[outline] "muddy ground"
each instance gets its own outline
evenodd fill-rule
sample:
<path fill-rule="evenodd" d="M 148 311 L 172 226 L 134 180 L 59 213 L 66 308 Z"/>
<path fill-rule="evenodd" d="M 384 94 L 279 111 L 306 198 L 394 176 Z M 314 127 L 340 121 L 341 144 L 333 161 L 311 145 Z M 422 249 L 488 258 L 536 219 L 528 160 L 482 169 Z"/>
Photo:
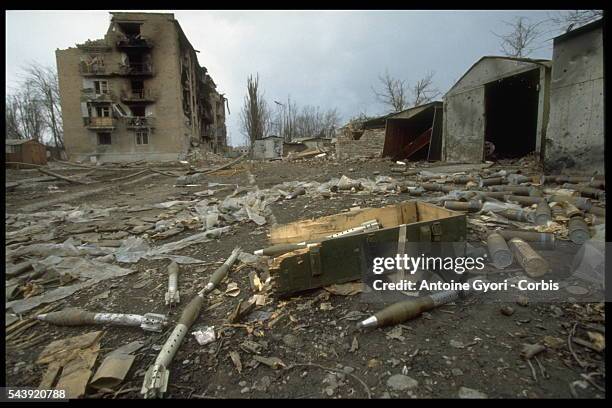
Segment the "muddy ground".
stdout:
<path fill-rule="evenodd" d="M 468 392 L 462 386 L 493 398 L 528 398 L 605 397 L 602 377 L 596 374 L 585 381 L 583 375 L 595 372 L 605 375 L 604 354 L 573 344 L 574 356 L 568 347 L 568 334 L 576 322 L 602 323 L 603 313 L 597 304 L 574 303 L 497 303 L 488 301 L 484 296 L 472 297 L 438 308 L 400 326 L 373 330 L 355 330 L 356 321 L 377 311 L 380 306 L 363 303 L 359 296 L 337 296 L 318 290 L 284 300 L 272 299 L 239 325 L 227 325 L 227 317 L 241 299 L 251 295 L 248 277 L 249 268 L 234 268 L 218 293 L 207 301 L 194 326 L 214 326 L 220 336 L 215 342 L 201 347 L 189 333 L 171 365 L 167 398 L 385 398 L 392 397 L 455 398 Z M 87 397 L 120 398 L 139 398 L 144 374 L 180 315 L 181 308 L 205 283 L 210 275 L 237 245 L 249 252 L 265 247 L 268 224 L 260 227 L 249 222 L 232 225 L 230 232 L 203 245 L 188 247 L 176 253 L 204 260 L 202 265 L 181 265 L 179 280 L 181 304 L 170 311 L 164 304 L 169 260 L 145 261 L 120 266 L 136 269 L 136 273 L 104 282 L 57 302 L 61 306 L 74 306 L 96 311 L 169 314 L 171 323 L 163 333 L 144 332 L 138 328 L 105 327 L 96 367 L 106 353 L 135 340 L 146 340 L 118 394 L 89 392 Z M 339 163 L 329 160 L 300 162 L 276 162 L 244 164 L 205 178 L 209 182 L 249 185 L 249 173 L 255 177 L 255 184 L 262 189 L 290 180 L 314 180 L 322 182 L 344 174 L 352 178 L 371 177 L 374 171 L 389 176 L 390 161 L 378 160 Z M 174 187 L 175 178 L 157 174 L 153 177 L 125 186 L 110 182 L 101 184 L 106 191 L 66 202 L 74 206 L 86 203 L 99 206 L 139 206 L 186 198 L 207 187 Z M 333 214 L 355 206 L 379 206 L 412 198 L 407 194 L 364 196 L 340 194 L 327 200 L 305 196 L 272 204 L 272 212 L 279 223 Z M 48 342 L 96 330 L 91 327 L 59 327 L 40 322 L 22 333 L 25 338 L 35 332 L 47 334 L 44 342 L 22 350 L 6 350 L 6 378 L 9 386 L 37 387 L 45 367 L 35 364 L 35 359 Z M 6 198 L 6 213 L 20 212 L 23 207 L 94 188 L 88 185 L 46 183 L 58 187 L 59 193 L 45 188 L 8 192 Z M 247 340 L 257 342 L 262 356 L 280 358 L 287 368 L 274 369 L 253 360 L 251 352 L 240 347 Z M 520 356 L 524 344 L 543 344 L 547 341 L 549 346 L 531 365 Z M 156 216 L 165 210 L 154 209 L 135 213 L 115 212 L 114 220 Z M 7 181 L 40 176 L 35 170 L 8 170 Z M 227 282 L 236 282 L 242 291 L 238 297 L 223 296 Z M 231 350 L 239 353 L 243 368 L 239 373 L 229 356 Z M 179 240 L 197 231 L 187 230 L 160 243 Z M 85 170 L 62 170 L 63 175 L 83 175 Z M 220 190 L 214 197 L 221 200 L 232 190 Z M 399 373 L 411 378 L 399 377 L 399 385 L 388 379 Z M 509 316 L 500 312 L 509 306 L 515 312 Z M 105 176 L 108 180 L 119 175 L 112 173 Z"/>

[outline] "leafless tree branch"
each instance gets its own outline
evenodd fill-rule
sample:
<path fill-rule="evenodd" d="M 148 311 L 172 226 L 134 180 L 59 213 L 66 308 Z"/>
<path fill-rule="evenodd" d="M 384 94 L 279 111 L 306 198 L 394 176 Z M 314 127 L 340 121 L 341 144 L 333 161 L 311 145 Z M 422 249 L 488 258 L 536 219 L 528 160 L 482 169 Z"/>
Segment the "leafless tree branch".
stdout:
<path fill-rule="evenodd" d="M 527 17 L 517 17 L 513 22 L 505 22 L 503 23 L 510 27 L 510 31 L 505 34 L 499 34 L 494 32 L 493 34 L 501 40 L 500 43 L 501 51 L 504 55 L 514 57 L 527 57 L 533 52 L 535 43 L 539 38 L 541 34 L 539 27 L 543 22 L 532 23 Z"/>

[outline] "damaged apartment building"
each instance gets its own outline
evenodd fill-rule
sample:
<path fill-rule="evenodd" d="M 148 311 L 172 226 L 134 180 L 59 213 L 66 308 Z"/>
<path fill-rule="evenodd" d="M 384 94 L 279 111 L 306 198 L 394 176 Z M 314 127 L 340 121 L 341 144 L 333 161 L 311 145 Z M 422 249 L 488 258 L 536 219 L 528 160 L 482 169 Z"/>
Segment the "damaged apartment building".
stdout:
<path fill-rule="evenodd" d="M 71 160 L 126 162 L 139 160 L 168 161 L 184 159 L 191 149 L 197 148 L 215 152 L 225 152 L 227 144 L 225 117 L 226 98 L 217 92 L 215 84 L 205 68 L 199 65 L 197 54 L 172 13 L 111 13 L 111 23 L 103 39 L 88 41 L 70 48 L 56 51 L 66 151 Z"/>

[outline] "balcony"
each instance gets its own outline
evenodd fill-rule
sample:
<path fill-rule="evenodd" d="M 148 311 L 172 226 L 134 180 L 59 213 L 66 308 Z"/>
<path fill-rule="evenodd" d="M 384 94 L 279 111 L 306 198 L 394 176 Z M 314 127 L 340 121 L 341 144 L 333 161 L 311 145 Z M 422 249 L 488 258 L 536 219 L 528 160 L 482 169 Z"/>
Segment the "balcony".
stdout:
<path fill-rule="evenodd" d="M 104 103 L 115 102 L 116 100 L 115 94 L 111 91 L 106 91 L 102 93 L 96 94 L 94 90 L 90 88 L 85 88 L 87 89 L 82 89 L 81 93 L 82 97 L 81 99 L 88 102 L 95 103 Z"/>
<path fill-rule="evenodd" d="M 121 101 L 125 103 L 153 103 L 157 99 L 157 95 L 149 89 L 139 90 L 131 90 L 125 89 L 121 91 Z"/>
<path fill-rule="evenodd" d="M 128 64 L 120 64 L 118 72 L 119 75 L 132 76 L 153 76 L 153 68 L 151 63 L 130 63 Z"/>
<path fill-rule="evenodd" d="M 111 73 L 107 70 L 105 65 L 101 62 L 97 62 L 92 64 L 88 64 L 81 62 L 79 66 L 80 73 L 85 76 L 107 76 Z"/>
<path fill-rule="evenodd" d="M 151 40 L 145 38 L 138 36 L 140 37 L 124 37 L 119 39 L 116 44 L 118 48 L 122 49 L 126 49 L 145 48 L 149 49 L 153 47 Z"/>
<path fill-rule="evenodd" d="M 88 119 L 87 128 L 93 130 L 113 130 L 115 127 L 115 122 L 114 118 L 110 117 L 90 117 Z"/>
<path fill-rule="evenodd" d="M 143 129 L 152 128 L 155 126 L 155 122 L 154 117 L 149 116 L 143 117 L 135 116 L 137 117 L 126 117 L 126 129 Z"/>

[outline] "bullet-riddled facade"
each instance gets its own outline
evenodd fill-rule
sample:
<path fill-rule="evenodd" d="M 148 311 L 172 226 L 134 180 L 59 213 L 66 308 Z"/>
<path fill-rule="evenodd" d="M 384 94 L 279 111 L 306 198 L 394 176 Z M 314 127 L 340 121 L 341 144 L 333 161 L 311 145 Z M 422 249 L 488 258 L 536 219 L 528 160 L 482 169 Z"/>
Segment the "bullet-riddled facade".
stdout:
<path fill-rule="evenodd" d="M 86 42 L 67 49 L 56 51 L 66 151 L 71 160 L 111 161 L 170 161 L 184 158 L 191 147 L 202 147 L 215 152 L 223 152 L 226 147 L 225 109 L 226 99 L 217 92 L 215 84 L 205 68 L 199 65 L 197 55 L 172 13 L 111 13 L 111 23 L 103 39 Z"/>

